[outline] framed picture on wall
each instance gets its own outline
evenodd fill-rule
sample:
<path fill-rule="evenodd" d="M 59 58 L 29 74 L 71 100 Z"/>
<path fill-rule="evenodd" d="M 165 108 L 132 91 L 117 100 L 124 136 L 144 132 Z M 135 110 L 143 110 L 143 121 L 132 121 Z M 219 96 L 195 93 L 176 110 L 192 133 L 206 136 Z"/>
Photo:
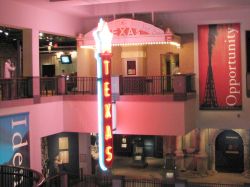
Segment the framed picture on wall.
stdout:
<path fill-rule="evenodd" d="M 127 63 L 127 75 L 136 75 L 136 61 L 134 60 L 128 60 Z"/>

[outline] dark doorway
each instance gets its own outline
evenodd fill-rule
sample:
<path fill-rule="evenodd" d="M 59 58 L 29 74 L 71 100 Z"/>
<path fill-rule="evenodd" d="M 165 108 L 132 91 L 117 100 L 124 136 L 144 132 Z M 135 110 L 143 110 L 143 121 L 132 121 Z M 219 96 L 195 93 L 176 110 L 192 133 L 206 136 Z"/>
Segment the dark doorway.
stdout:
<path fill-rule="evenodd" d="M 215 155 L 216 159 L 215 160 L 216 170 L 222 172 L 240 173 L 244 171 L 244 154 L 243 141 L 239 134 L 231 130 L 226 130 L 221 133 L 220 133 L 216 139 L 215 146 Z"/>
<path fill-rule="evenodd" d="M 139 139 L 141 139 L 143 147 L 143 152 L 145 157 L 151 157 L 162 158 L 163 156 L 163 140 L 162 136 L 157 136 L 137 135 L 119 135 L 115 134 L 114 137 L 114 152 L 116 156 L 127 156 L 129 157 L 133 155 L 133 144 L 134 146 L 136 140 Z"/>
<path fill-rule="evenodd" d="M 51 65 L 42 65 L 42 76 L 45 77 L 54 77 L 55 75 L 55 65 L 53 64 L 49 64 Z"/>
<path fill-rule="evenodd" d="M 167 91 L 172 91 L 172 78 L 171 76 L 176 73 L 176 70 L 179 69 L 179 54 L 177 53 L 170 53 L 172 52 L 161 55 L 161 74 L 162 76 L 166 76 L 166 80 L 164 84 L 164 90 Z"/>

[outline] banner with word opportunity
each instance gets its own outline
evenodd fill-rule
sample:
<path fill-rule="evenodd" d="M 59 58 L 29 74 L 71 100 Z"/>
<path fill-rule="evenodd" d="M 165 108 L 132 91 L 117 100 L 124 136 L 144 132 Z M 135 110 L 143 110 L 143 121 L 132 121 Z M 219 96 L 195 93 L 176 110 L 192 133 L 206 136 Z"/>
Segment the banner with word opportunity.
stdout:
<path fill-rule="evenodd" d="M 200 110 L 241 110 L 242 106 L 242 94 L 241 71 L 241 62 L 240 33 L 240 24 L 220 24 L 202 25 L 198 26 L 199 68 L 199 92 Z"/>
<path fill-rule="evenodd" d="M 4 116 L 0 116 L 0 164 L 11 165 L 15 166 L 28 167 L 30 166 L 29 141 L 29 113 L 18 113 L 20 114 L 16 114 Z"/>

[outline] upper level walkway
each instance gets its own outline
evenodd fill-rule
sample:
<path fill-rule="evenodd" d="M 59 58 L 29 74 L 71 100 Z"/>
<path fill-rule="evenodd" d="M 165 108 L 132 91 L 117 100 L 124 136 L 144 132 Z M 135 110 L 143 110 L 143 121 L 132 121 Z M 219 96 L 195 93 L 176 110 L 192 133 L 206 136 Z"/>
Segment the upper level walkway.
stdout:
<path fill-rule="evenodd" d="M 68 95 L 95 95 L 97 92 L 96 77 L 78 77 L 60 76 L 58 77 L 28 77 L 12 79 L 0 79 L 0 100 L 11 100 L 38 97 L 45 96 Z M 172 94 L 174 100 L 186 100 L 189 93 L 195 93 L 194 74 L 177 74 L 179 75 L 167 76 L 124 77 L 120 76 L 112 77 L 112 91 L 113 101 L 119 100 L 119 95 L 167 95 Z"/>

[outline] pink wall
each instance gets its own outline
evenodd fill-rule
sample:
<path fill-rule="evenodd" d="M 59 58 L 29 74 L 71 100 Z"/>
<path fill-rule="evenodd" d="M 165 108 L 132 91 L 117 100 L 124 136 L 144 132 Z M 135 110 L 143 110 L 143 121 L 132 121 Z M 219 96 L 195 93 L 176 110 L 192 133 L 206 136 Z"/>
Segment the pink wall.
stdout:
<path fill-rule="evenodd" d="M 57 101 L 59 102 L 50 102 L 42 104 L 29 105 L 18 107 L 1 108 L 0 111 L 0 116 L 3 116 L 11 114 L 15 114 L 25 112 L 29 112 L 30 128 L 30 160 L 31 168 L 36 170 L 41 171 L 41 137 L 47 136 L 53 134 L 60 132 L 63 132 L 62 124 L 63 124 L 62 112 L 63 106 L 62 108 L 63 102 L 61 101 Z"/>
<path fill-rule="evenodd" d="M 15 27 L 35 29 L 48 32 L 60 34 L 64 35 L 75 36 L 78 32 L 82 31 L 84 24 L 82 19 L 78 17 L 65 14 L 53 11 L 35 7 L 30 5 L 23 4 L 16 1 L 5 0 L 1 0 L 0 13 L 0 25 L 6 25 Z"/>
<path fill-rule="evenodd" d="M 185 102 L 176 102 L 169 100 L 167 96 L 122 96 L 121 101 L 117 101 L 117 131 L 114 133 L 121 134 L 131 134 L 154 135 L 178 135 L 185 134 L 185 130 L 184 111 Z"/>
<path fill-rule="evenodd" d="M 96 95 L 93 96 L 76 96 L 73 101 L 72 98 L 74 97 L 69 96 L 70 97 L 65 97 L 65 100 L 63 104 L 63 115 L 64 127 L 64 131 L 71 132 L 88 132 L 88 133 L 92 132 L 96 132 L 98 131 L 97 122 L 97 99 Z"/>
<path fill-rule="evenodd" d="M 132 134 L 165 135 L 178 135 L 186 133 L 186 129 L 190 129 L 194 128 L 194 118 L 189 118 L 189 120 L 185 121 L 185 116 L 194 116 L 194 111 L 186 112 L 185 110 L 190 103 L 194 106 L 195 100 L 183 102 L 174 102 L 169 96 L 121 96 L 119 101 L 116 102 L 117 110 L 117 129 L 115 133 L 120 134 Z M 63 108 L 64 131 L 71 132 L 97 132 L 97 107 L 96 96 L 80 96 L 72 100 L 64 101 Z M 70 99 L 69 95 L 68 99 Z"/>
<path fill-rule="evenodd" d="M 22 105 L 9 107 L 6 103 L 4 108 L 0 108 L 0 116 L 25 112 L 29 112 L 30 122 L 30 148 L 31 168 L 41 171 L 41 137 L 47 136 L 61 132 L 74 132 L 89 133 L 98 131 L 97 122 L 97 105 L 96 96 L 92 96 L 67 96 L 41 97 L 41 104 L 34 104 L 23 106 Z M 117 129 L 115 133 L 120 134 L 165 135 L 176 135 L 185 134 L 186 127 L 194 124 L 194 120 L 185 121 L 185 108 L 186 104 L 193 105 L 195 100 L 184 102 L 173 102 L 171 96 L 121 96 L 121 100 L 117 102 Z M 17 103 L 14 101 L 9 101 L 9 103 Z M 193 112 L 188 114 L 189 115 L 194 116 Z"/>

